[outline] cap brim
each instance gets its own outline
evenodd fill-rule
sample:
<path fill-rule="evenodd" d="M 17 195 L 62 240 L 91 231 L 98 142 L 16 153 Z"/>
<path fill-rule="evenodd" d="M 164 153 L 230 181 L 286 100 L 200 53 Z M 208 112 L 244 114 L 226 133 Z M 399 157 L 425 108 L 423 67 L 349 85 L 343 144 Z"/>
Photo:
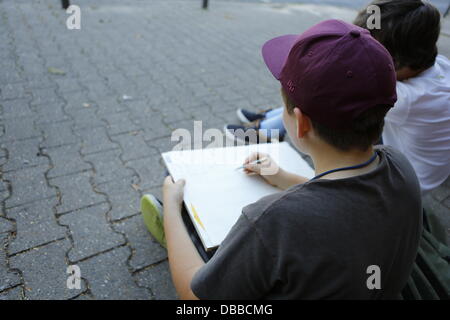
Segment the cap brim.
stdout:
<path fill-rule="evenodd" d="M 263 45 L 262 50 L 262 55 L 265 62 L 270 71 L 277 80 L 280 80 L 281 71 L 286 61 L 288 56 L 291 49 L 298 39 L 299 35 L 284 35 L 272 39 L 268 41 Z"/>

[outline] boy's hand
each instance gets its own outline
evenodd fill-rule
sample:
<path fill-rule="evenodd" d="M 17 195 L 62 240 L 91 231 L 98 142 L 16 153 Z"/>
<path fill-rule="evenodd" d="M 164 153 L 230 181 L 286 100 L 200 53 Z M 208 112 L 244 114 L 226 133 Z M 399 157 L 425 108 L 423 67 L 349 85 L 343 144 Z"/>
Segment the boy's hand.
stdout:
<path fill-rule="evenodd" d="M 274 186 L 279 187 L 279 182 L 280 174 L 282 170 L 272 158 L 268 154 L 259 152 L 255 152 L 245 159 L 244 164 L 244 172 L 249 175 L 257 174 L 264 178 L 268 183 Z M 265 159 L 261 163 L 257 164 L 252 164 L 250 163 L 256 160 L 260 160 L 261 159 Z"/>
<path fill-rule="evenodd" d="M 294 185 L 302 184 L 308 181 L 309 179 L 285 171 L 277 165 L 277 164 L 268 154 L 257 152 L 250 155 L 244 162 L 244 172 L 248 175 L 257 174 L 261 176 L 267 182 L 272 185 L 281 189 L 286 189 Z M 250 164 L 248 163 L 260 159 L 267 159 L 258 164 Z"/>
<path fill-rule="evenodd" d="M 163 196 L 164 204 L 169 203 L 180 205 L 182 204 L 184 192 L 185 180 L 183 179 L 177 180 L 179 181 L 173 182 L 173 181 L 172 177 L 170 175 L 165 178 L 163 186 Z"/>

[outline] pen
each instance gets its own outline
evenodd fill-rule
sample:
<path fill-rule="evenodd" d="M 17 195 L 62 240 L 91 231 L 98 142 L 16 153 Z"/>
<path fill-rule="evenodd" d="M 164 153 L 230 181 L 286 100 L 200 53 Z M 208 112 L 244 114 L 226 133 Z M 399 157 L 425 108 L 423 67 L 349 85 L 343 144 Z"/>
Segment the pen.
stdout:
<path fill-rule="evenodd" d="M 268 159 L 267 157 L 263 157 L 262 159 L 258 159 L 248 163 L 248 164 L 243 165 L 235 169 L 235 170 L 239 170 L 245 168 L 245 166 L 250 165 L 259 164 Z"/>

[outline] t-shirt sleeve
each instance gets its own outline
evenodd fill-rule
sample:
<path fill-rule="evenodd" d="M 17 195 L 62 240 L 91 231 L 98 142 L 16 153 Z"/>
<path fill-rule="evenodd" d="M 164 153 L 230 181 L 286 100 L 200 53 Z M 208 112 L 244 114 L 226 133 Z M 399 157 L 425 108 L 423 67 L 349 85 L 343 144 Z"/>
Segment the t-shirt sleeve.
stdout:
<path fill-rule="evenodd" d="M 408 118 L 410 111 L 410 107 L 411 103 L 410 101 L 411 97 L 411 93 L 409 93 L 410 89 L 408 85 L 400 81 L 397 81 L 396 89 L 397 91 L 397 100 L 393 108 L 390 109 L 386 115 L 385 121 L 389 122 L 393 124 L 400 125 L 404 124 Z"/>
<path fill-rule="evenodd" d="M 195 275 L 191 283 L 191 289 L 196 296 L 201 299 L 219 300 L 226 299 L 259 299 L 265 296 L 272 286 L 273 280 L 273 259 L 261 240 L 257 230 L 244 213 L 243 213 L 235 224 L 214 255 Z"/>

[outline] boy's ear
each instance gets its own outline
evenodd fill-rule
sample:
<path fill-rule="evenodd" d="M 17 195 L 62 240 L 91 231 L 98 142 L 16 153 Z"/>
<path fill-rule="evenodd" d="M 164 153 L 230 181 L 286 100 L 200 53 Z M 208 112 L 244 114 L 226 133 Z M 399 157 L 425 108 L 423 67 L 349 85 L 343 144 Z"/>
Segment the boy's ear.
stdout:
<path fill-rule="evenodd" d="M 301 112 L 300 108 L 296 107 L 293 109 L 297 125 L 297 134 L 298 138 L 303 138 L 306 134 L 308 132 L 311 130 L 311 123 L 309 117 L 305 114 Z"/>

